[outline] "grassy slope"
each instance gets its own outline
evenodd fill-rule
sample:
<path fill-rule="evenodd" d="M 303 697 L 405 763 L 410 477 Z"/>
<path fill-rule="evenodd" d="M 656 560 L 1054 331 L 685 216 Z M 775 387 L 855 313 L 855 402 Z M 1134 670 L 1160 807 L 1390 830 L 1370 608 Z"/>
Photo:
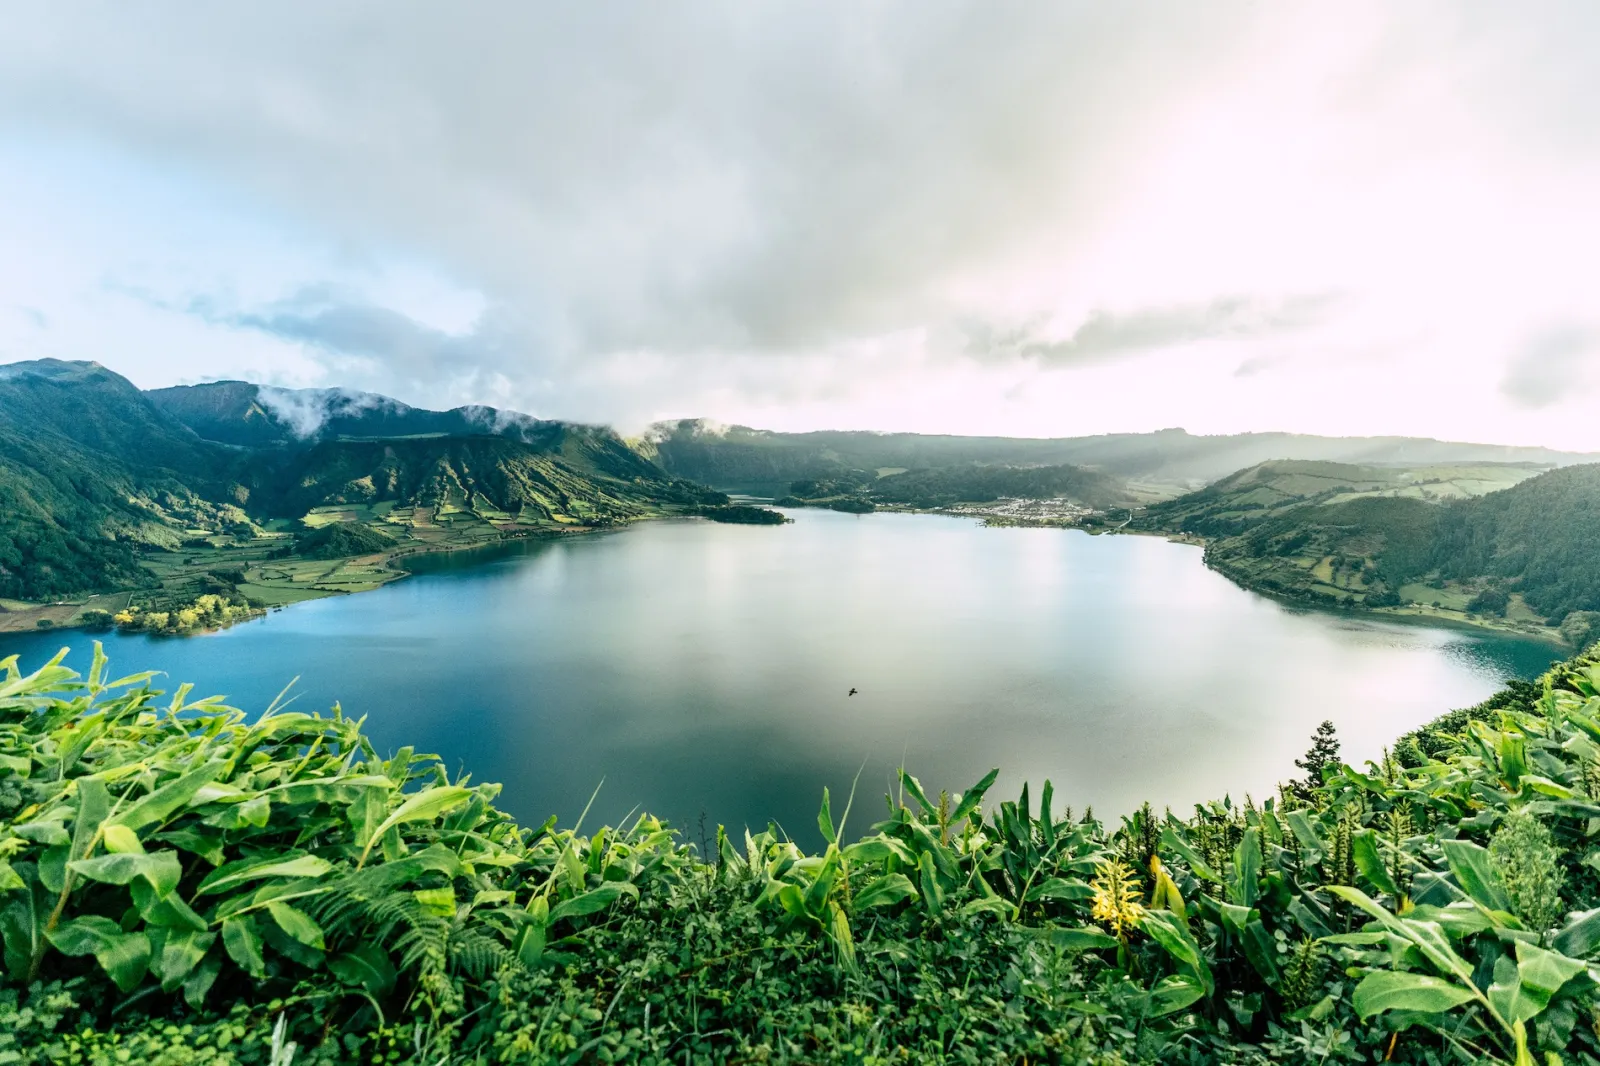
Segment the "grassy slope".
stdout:
<path fill-rule="evenodd" d="M 141 393 L 123 378 L 95 364 L 43 360 L 0 368 L 0 631 L 78 624 L 89 611 L 114 613 L 132 604 L 144 610 L 172 611 L 207 593 L 271 605 L 375 587 L 402 574 L 389 563 L 395 554 L 476 546 L 511 536 L 605 526 L 721 499 L 663 473 L 607 429 L 541 421 L 480 408 L 430 413 L 373 397 L 359 398 L 330 417 L 326 438 L 300 442 L 257 398 L 256 386 L 232 383 Z M 396 538 L 392 549 L 335 560 L 277 558 L 297 528 L 337 520 L 366 522 Z M 220 583 L 216 574 L 238 575 L 244 579 Z"/>
<path fill-rule="evenodd" d="M 1600 665 L 1581 659 L 1404 743 L 1399 758 L 1358 770 L 1332 762 L 1316 786 L 1260 804 L 1211 803 L 1182 818 L 1143 811 L 1114 828 L 1063 809 L 1049 791 L 993 805 L 980 785 L 954 796 L 928 794 L 911 777 L 878 815 L 823 797 L 818 826 L 833 845 L 807 856 L 772 832 L 719 834 L 703 856 L 653 818 L 597 832 L 520 828 L 491 807 L 497 787 L 450 781 L 439 763 L 406 750 L 382 760 L 349 720 L 285 713 L 253 722 L 206 701 L 165 710 L 140 677 L 108 687 L 100 664 L 82 689 L 59 667 L 8 679 L 0 705 L 0 923 L 7 983 L 0 990 L 0 1055 L 10 1062 L 266 1063 L 275 1020 L 301 1045 L 294 1063 L 887 1062 L 1211 1063 L 1398 1062 L 1600 1062 L 1600 1036 L 1591 1025 L 1600 986 L 1600 886 L 1591 820 L 1600 813 Z"/>
<path fill-rule="evenodd" d="M 1289 598 L 1335 605 L 1368 607 L 1546 635 L 1565 613 L 1600 601 L 1600 589 L 1584 584 L 1596 566 L 1592 551 L 1584 555 L 1584 530 L 1600 493 L 1597 467 L 1577 466 L 1540 474 L 1524 466 L 1468 466 L 1398 469 L 1297 462 L 1273 462 L 1242 471 L 1200 491 L 1147 508 L 1131 525 L 1134 530 L 1194 535 L 1207 543 L 1207 563 L 1245 586 Z M 1479 591 L 1502 584 L 1511 596 L 1505 615 L 1469 614 L 1467 608 Z M 1532 546 L 1518 554 L 1513 545 Z M 1562 592 L 1546 588 L 1560 582 Z"/>

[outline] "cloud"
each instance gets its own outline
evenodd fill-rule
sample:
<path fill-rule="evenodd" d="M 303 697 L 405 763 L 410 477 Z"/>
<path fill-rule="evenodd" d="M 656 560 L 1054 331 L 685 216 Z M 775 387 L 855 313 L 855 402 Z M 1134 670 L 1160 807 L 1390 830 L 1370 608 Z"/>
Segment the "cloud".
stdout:
<path fill-rule="evenodd" d="M 1448 3 L 1315 5 L 1250 3 L 1032 4 L 1021 0 L 784 4 L 727 0 L 551 6 L 489 0 L 458 10 L 408 0 L 276 5 L 93 4 L 19 10 L 0 35 L 0 290 L 49 318 L 49 330 L 0 314 L 0 351 L 104 359 L 149 385 L 222 376 L 386 391 L 419 406 L 476 403 L 636 425 L 679 414 L 739 423 L 1055 433 L 1178 424 L 1201 405 L 1223 426 L 1526 437 L 1556 431 L 1500 385 L 1505 351 L 1535 325 L 1588 313 L 1587 254 L 1600 238 L 1591 192 L 1600 183 L 1599 18 L 1593 4 L 1542 0 L 1530 11 Z M 1322 382 L 1365 382 L 1355 403 L 1331 403 L 1302 377 L 1314 364 Z M 1155 396 L 1150 362 L 1169 359 L 1188 376 L 1165 376 L 1173 396 Z M 104 277 L 135 279 L 158 300 L 94 289 Z M 1422 410 L 1405 397 L 1432 386 L 1451 396 Z"/>
<path fill-rule="evenodd" d="M 404 407 L 387 397 L 345 389 L 288 389 L 272 386 L 260 386 L 256 398 L 280 422 L 285 424 L 297 438 L 306 439 L 312 437 L 330 417 L 349 416 L 385 407 L 398 408 Z"/>
<path fill-rule="evenodd" d="M 1537 410 L 1556 405 L 1562 400 L 1590 388 L 1587 373 L 1592 367 L 1593 357 L 1600 353 L 1600 331 L 1585 326 L 1568 324 L 1547 329 L 1528 342 L 1510 362 L 1500 385 L 1500 391 L 1521 407 Z"/>
<path fill-rule="evenodd" d="M 457 365 L 497 361 L 502 338 L 488 324 L 480 322 L 469 332 L 451 333 L 422 323 L 405 314 L 322 284 L 305 287 L 286 298 L 253 310 L 219 313 L 212 299 L 191 302 L 193 312 L 234 327 L 256 330 L 294 343 L 307 345 L 341 357 L 382 361 L 397 372 L 411 376 Z"/>
<path fill-rule="evenodd" d="M 1041 327 L 1030 326 L 1003 332 L 984 327 L 969 329 L 967 349 L 981 357 L 1021 358 L 1053 366 L 1089 363 L 1227 338 L 1260 337 L 1303 330 L 1321 322 L 1337 300 L 1333 294 L 1311 294 L 1275 299 L 1229 296 L 1207 302 L 1139 308 L 1123 312 L 1093 309 L 1067 337 L 1056 340 L 1044 339 Z"/>

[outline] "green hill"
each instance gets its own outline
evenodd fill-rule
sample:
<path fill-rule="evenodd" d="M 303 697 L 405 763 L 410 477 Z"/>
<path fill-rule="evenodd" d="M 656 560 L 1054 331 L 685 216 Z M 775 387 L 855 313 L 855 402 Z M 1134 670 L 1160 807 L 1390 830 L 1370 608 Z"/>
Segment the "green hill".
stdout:
<path fill-rule="evenodd" d="M 1130 525 L 1135 530 L 1192 535 L 1207 541 L 1207 563 L 1247 587 L 1305 600 L 1557 626 L 1579 613 L 1600 611 L 1600 556 L 1595 533 L 1600 515 L 1600 465 L 1571 466 L 1532 476 L 1528 467 L 1464 467 L 1403 470 L 1280 461 L 1239 472 L 1200 491 L 1146 508 Z"/>
<path fill-rule="evenodd" d="M 1600 457 L 1544 449 L 1450 442 L 1404 437 L 1340 438 L 1281 433 L 1257 433 L 1208 436 L 1172 429 L 1155 432 L 1044 439 L 837 431 L 779 433 L 738 426 L 719 426 L 700 420 L 681 420 L 653 425 L 641 445 L 668 472 L 726 490 L 759 489 L 776 493 L 795 480 L 835 478 L 853 471 L 907 470 L 970 465 L 1034 467 L 1068 465 L 1090 468 L 1171 497 L 1248 467 L 1272 460 L 1312 460 L 1355 464 L 1417 467 L 1485 463 L 1529 463 L 1542 467 L 1597 461 Z"/>
<path fill-rule="evenodd" d="M 1052 466 L 958 465 L 887 472 L 880 476 L 868 471 L 839 471 L 828 478 L 805 478 L 791 483 L 781 503 L 851 509 L 853 504 L 870 511 L 875 504 L 938 510 L 971 504 L 985 504 L 1004 499 L 1052 500 L 1065 497 L 1094 509 L 1125 505 L 1131 500 L 1122 479 L 1069 464 Z"/>
<path fill-rule="evenodd" d="M 113 614 L 130 604 L 108 594 L 133 591 L 133 608 L 170 617 L 203 594 L 272 603 L 366 588 L 399 575 L 393 570 L 346 572 L 324 566 L 314 571 L 281 562 L 294 530 L 339 521 L 365 524 L 399 552 L 471 545 L 535 531 L 617 524 L 673 508 L 722 503 L 726 497 L 666 474 L 607 428 L 538 420 L 485 407 L 426 412 L 381 397 L 330 390 L 271 390 L 236 382 L 143 392 L 99 364 L 40 360 L 0 366 L 0 601 L 0 627 L 72 623 L 93 610 Z M 231 582 L 215 578 L 218 572 L 241 575 Z M 325 544 L 312 558 L 332 559 Z"/>

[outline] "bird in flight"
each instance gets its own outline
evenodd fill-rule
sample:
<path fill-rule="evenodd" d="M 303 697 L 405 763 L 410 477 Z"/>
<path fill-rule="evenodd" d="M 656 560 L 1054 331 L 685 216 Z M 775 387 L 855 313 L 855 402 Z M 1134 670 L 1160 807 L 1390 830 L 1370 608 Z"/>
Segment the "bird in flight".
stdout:
<path fill-rule="evenodd" d="M 856 688 L 852 687 L 847 694 L 847 696 L 852 696 L 856 695 L 858 691 Z"/>

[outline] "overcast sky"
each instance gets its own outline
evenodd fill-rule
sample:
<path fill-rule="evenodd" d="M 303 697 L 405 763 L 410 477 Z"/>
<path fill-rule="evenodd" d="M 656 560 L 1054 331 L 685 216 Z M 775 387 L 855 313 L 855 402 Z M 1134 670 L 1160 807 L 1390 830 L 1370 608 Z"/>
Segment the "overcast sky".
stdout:
<path fill-rule="evenodd" d="M 0 358 L 94 358 L 146 387 L 236 377 L 291 386 L 352 386 L 435 408 L 473 401 L 636 429 L 654 418 L 696 416 L 779 429 L 850 428 L 1055 435 L 1166 428 L 1410 434 L 1600 450 L 1600 3 L 945 3 L 373 3 L 8 4 L 0 26 Z"/>

